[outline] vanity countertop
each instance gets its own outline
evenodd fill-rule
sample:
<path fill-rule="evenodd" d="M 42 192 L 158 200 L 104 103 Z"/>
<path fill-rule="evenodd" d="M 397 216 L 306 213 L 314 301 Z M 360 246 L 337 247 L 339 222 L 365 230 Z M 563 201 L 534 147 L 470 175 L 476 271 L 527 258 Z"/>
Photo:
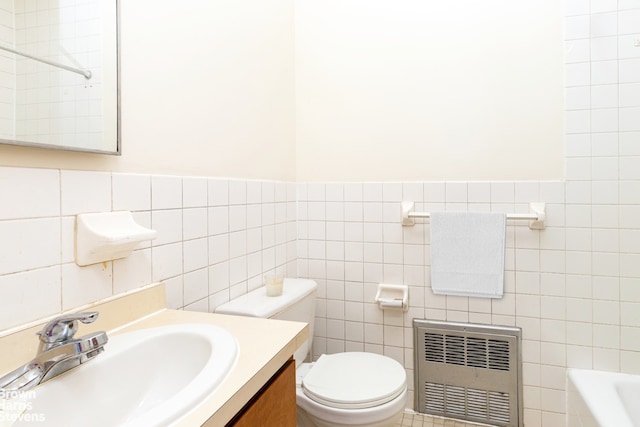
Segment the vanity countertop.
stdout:
<path fill-rule="evenodd" d="M 238 342 L 238 357 L 235 365 L 220 385 L 204 400 L 173 425 L 182 427 L 205 426 L 225 426 L 282 366 L 308 337 L 309 331 L 305 323 L 166 309 L 163 285 L 151 286 L 87 306 L 73 311 L 100 311 L 99 319 L 91 324 L 80 326 L 79 335 L 105 329 L 110 336 L 135 330 L 172 324 L 189 323 L 211 324 L 228 330 Z M 0 362 L 0 375 L 20 365 L 34 356 L 38 340 L 33 334 L 42 328 L 43 321 L 0 333 L 0 350 L 11 348 L 11 352 L 2 352 L 11 355 Z"/>

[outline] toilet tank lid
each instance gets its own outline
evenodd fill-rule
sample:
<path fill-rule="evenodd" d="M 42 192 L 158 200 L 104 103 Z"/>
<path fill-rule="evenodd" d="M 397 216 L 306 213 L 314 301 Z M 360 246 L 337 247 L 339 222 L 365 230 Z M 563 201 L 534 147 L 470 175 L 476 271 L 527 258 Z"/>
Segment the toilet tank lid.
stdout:
<path fill-rule="evenodd" d="M 317 286 L 315 281 L 307 279 L 293 279 L 285 278 L 283 285 L 283 291 L 282 295 L 275 297 L 267 296 L 265 287 L 263 286 L 219 306 L 215 310 L 216 313 L 248 316 L 249 317 L 268 318 L 272 317 L 316 290 Z"/>

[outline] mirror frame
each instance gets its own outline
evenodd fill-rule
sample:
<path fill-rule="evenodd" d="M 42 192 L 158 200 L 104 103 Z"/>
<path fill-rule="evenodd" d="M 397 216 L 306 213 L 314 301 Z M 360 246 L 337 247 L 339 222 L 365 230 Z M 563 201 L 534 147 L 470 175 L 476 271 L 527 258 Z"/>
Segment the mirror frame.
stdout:
<path fill-rule="evenodd" d="M 50 144 L 16 140 L 12 140 L 0 138 L 0 144 L 26 147 L 78 152 L 119 156 L 122 155 L 121 146 L 121 60 L 120 53 L 121 47 L 120 0 L 115 0 L 116 32 L 115 30 L 116 44 L 116 99 L 116 151 L 76 147 L 62 146 L 54 144 Z"/>

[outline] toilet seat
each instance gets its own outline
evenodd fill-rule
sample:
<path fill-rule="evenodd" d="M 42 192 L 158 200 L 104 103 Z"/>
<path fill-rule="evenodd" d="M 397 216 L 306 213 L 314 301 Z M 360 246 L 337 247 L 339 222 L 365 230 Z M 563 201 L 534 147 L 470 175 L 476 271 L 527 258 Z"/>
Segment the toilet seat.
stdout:
<path fill-rule="evenodd" d="M 354 352 L 347 352 L 321 356 L 302 380 L 302 390 L 308 398 L 318 403 L 332 408 L 351 409 L 357 409 L 370 408 L 384 404 L 396 398 L 406 390 L 406 373 L 403 367 L 396 361 L 388 357 L 372 353 Z"/>

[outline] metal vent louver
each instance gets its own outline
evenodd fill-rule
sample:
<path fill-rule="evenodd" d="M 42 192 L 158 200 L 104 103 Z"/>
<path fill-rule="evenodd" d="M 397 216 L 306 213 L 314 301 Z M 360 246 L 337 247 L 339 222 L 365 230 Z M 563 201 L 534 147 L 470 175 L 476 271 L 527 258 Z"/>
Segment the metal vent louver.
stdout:
<path fill-rule="evenodd" d="M 508 427 L 522 426 L 520 332 L 519 328 L 431 321 L 414 319 L 416 406 L 418 412 Z"/>

